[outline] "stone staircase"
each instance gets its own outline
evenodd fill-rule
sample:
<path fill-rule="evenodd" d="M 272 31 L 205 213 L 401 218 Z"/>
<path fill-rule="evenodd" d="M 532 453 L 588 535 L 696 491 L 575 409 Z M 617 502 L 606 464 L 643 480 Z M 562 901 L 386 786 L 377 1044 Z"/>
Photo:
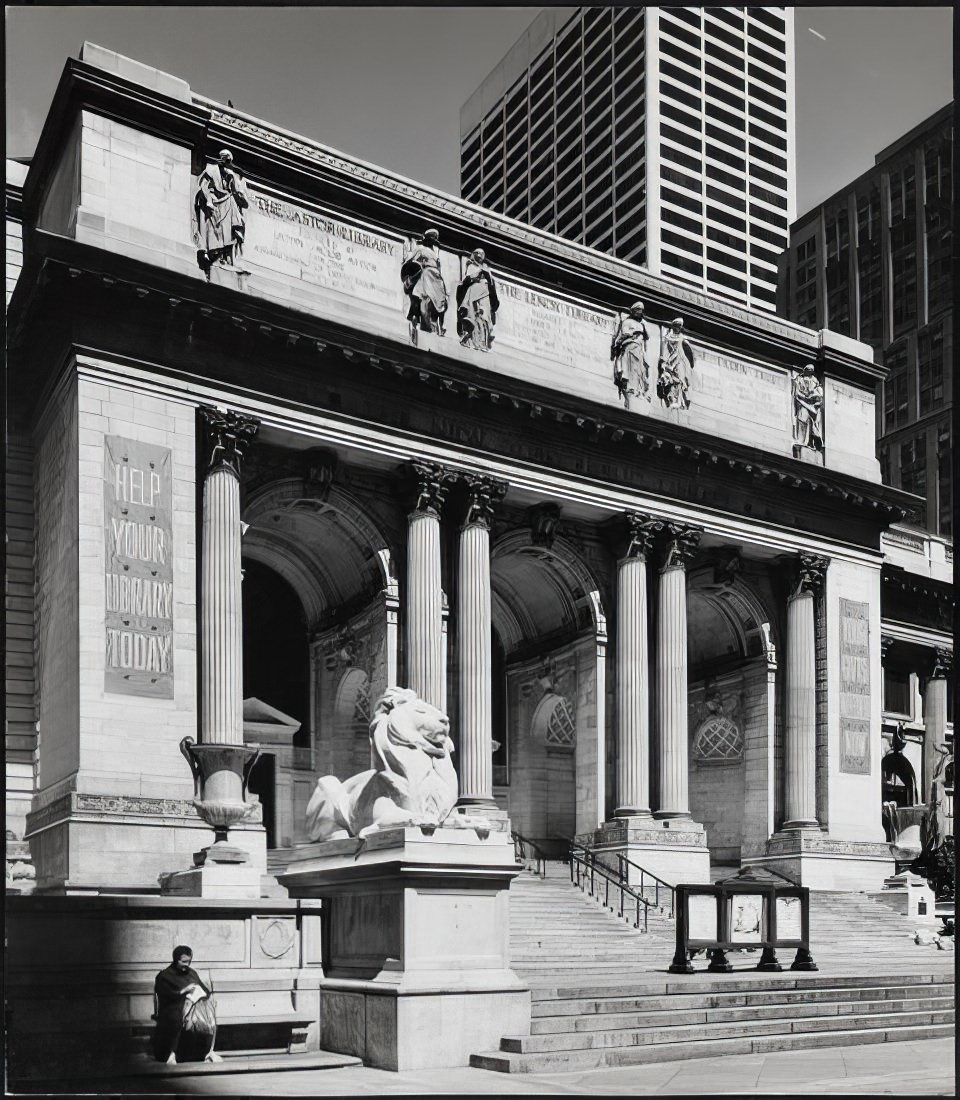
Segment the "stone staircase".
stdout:
<path fill-rule="evenodd" d="M 781 953 L 782 975 L 755 971 L 759 952 L 728 953 L 736 972 L 726 975 L 707 974 L 705 957 L 693 960 L 698 973 L 677 977 L 666 972 L 675 948 L 675 925 L 665 914 L 650 912 L 647 933 L 632 928 L 633 916 L 625 921 L 571 885 L 566 865 L 549 862 L 546 878 L 523 874 L 511 888 L 511 958 L 515 971 L 532 986 L 531 1034 L 503 1037 L 499 1050 L 473 1055 L 472 1066 L 506 1072 L 549 1072 L 662 1061 L 670 1059 L 952 1036 L 954 1024 L 953 942 L 948 953 L 912 942 L 917 924 L 864 893 L 818 892 L 811 896 L 811 951 L 821 970 L 815 974 L 789 971 L 793 953 Z"/>
<path fill-rule="evenodd" d="M 952 975 L 942 974 L 938 980 L 922 975 L 875 977 L 782 977 L 766 975 L 762 981 L 746 977 L 714 976 L 698 981 L 694 992 L 689 982 L 624 983 L 594 987 L 533 990 L 531 1035 L 503 1037 L 499 1051 L 472 1055 L 471 1066 L 504 1072 L 552 1072 L 744 1053 L 945 1037 L 954 1035 L 954 985 Z"/>
<path fill-rule="evenodd" d="M 510 889 L 510 940 L 511 962 L 515 971 L 533 986 L 573 980 L 617 978 L 625 972 L 647 969 L 651 960 L 672 959 L 675 932 L 673 921 L 651 909 L 648 919 L 648 931 L 644 934 L 642 911 L 639 930 L 634 927 L 635 911 L 628 907 L 623 918 L 617 916 L 618 898 L 612 886 L 609 897 L 613 912 L 571 884 L 567 864 L 549 862 L 546 878 L 527 873 L 515 880 Z"/>

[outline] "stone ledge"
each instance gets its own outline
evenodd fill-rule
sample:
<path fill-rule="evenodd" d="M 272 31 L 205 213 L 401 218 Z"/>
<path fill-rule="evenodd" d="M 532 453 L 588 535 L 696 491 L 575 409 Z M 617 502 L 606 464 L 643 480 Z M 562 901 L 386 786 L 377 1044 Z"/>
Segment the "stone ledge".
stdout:
<path fill-rule="evenodd" d="M 804 853 L 838 856 L 852 856 L 857 858 L 893 860 L 889 845 L 885 842 L 851 841 L 831 838 L 815 830 L 798 830 L 794 832 L 775 833 L 767 842 L 767 855 L 774 855 Z"/>
<path fill-rule="evenodd" d="M 205 909 L 252 913 L 291 912 L 299 911 L 318 913 L 323 904 L 320 898 L 232 899 L 214 898 L 168 897 L 156 895 L 37 895 L 7 898 L 7 906 L 10 913 L 30 912 L 58 914 L 71 914 L 79 917 L 102 910 L 113 910 L 121 917 L 132 917 L 139 908 L 148 911 L 150 915 L 159 915 L 158 911 L 185 910 L 192 918 Z"/>

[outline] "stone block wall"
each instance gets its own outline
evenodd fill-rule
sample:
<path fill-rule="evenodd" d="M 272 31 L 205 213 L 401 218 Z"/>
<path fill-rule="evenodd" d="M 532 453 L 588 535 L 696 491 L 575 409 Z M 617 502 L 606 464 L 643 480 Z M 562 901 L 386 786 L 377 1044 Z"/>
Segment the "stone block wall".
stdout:
<path fill-rule="evenodd" d="M 90 794 L 119 794 L 155 798 L 190 797 L 194 785 L 177 745 L 183 736 L 197 737 L 197 707 L 195 410 L 191 405 L 81 378 L 78 385 L 79 439 L 80 666 L 82 671 L 80 698 L 81 789 Z M 106 641 L 106 546 L 104 488 L 106 435 L 171 449 L 173 502 L 167 502 L 172 514 L 173 604 L 173 699 L 114 694 L 105 689 Z"/>
<path fill-rule="evenodd" d="M 75 775 L 79 765 L 79 601 L 78 470 L 77 466 L 78 416 L 76 383 L 69 380 L 53 395 L 37 432 L 37 463 L 34 484 L 36 524 L 36 592 L 35 597 L 37 657 L 38 787 L 54 794 Z"/>
<path fill-rule="evenodd" d="M 75 235 L 78 240 L 202 279 L 196 263 L 196 251 L 192 236 L 192 196 L 195 184 L 191 174 L 191 150 L 88 111 L 82 111 L 79 132 L 79 172 Z"/>
<path fill-rule="evenodd" d="M 6 751 L 6 827 L 21 839 L 35 784 L 36 720 L 35 697 L 36 658 L 35 651 L 33 446 L 26 434 L 11 432 L 7 440 L 5 487 L 6 572 L 5 581 L 5 635 L 6 657 L 5 687 Z"/>
<path fill-rule="evenodd" d="M 530 839 L 573 837 L 578 829 L 578 813 L 594 813 L 596 774 L 596 738 L 596 663 L 594 638 L 590 635 L 556 649 L 544 658 L 522 662 L 508 668 L 509 778 L 507 809 L 514 829 Z M 581 805 L 581 800 L 593 799 L 591 805 Z"/>
<path fill-rule="evenodd" d="M 880 568 L 834 560 L 828 569 L 825 590 L 828 755 L 827 821 L 829 837 L 845 841 L 882 842 L 880 762 L 883 754 L 882 727 L 882 684 L 880 642 Z"/>
<path fill-rule="evenodd" d="M 712 863 L 738 864 L 743 853 L 762 850 L 769 835 L 767 824 L 769 796 L 767 676 L 766 659 L 758 658 L 733 672 L 709 681 L 698 680 L 690 684 L 688 694 L 690 801 L 692 817 L 705 825 Z M 698 730 L 710 715 L 705 698 L 718 695 L 723 704 L 723 716 L 734 724 L 739 734 L 739 751 L 728 759 L 713 758 L 699 750 Z"/>

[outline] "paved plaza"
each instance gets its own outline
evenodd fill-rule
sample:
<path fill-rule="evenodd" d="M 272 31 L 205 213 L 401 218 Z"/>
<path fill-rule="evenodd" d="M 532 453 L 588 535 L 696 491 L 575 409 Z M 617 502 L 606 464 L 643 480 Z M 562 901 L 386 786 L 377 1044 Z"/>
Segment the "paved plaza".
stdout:
<path fill-rule="evenodd" d="M 130 1079 L 84 1083 L 75 1090 L 100 1094 L 162 1093 L 182 1095 L 255 1096 L 495 1095 L 499 1094 L 554 1095 L 945 1095 L 955 1095 L 954 1042 L 951 1038 L 918 1041 L 680 1060 L 656 1064 L 565 1073 L 509 1075 L 467 1068 L 394 1073 L 366 1068 L 254 1074 L 212 1074 L 138 1085 Z"/>

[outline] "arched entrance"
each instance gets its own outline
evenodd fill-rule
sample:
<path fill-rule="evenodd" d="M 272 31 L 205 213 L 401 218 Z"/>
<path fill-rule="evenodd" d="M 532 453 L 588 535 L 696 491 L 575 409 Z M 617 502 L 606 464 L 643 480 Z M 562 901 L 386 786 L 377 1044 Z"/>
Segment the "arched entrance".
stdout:
<path fill-rule="evenodd" d="M 244 563 L 245 697 L 253 696 L 302 722 L 288 754 L 275 753 L 276 846 L 283 847 L 305 840 L 304 811 L 318 776 L 329 773 L 344 778 L 369 766 L 368 723 L 363 716 L 396 670 L 398 592 L 387 541 L 356 499 L 338 487 L 319 490 L 301 478 L 283 478 L 264 484 L 251 494 L 242 513 L 246 528 L 242 545 Z M 290 689 L 291 669 L 297 669 L 298 695 Z"/>
<path fill-rule="evenodd" d="M 264 749 L 249 778 L 249 790 L 260 798 L 268 849 L 278 845 L 283 827 L 281 808 L 277 804 L 283 793 L 283 786 L 277 779 L 289 772 L 297 751 L 309 750 L 310 672 L 306 617 L 303 605 L 291 585 L 276 571 L 256 560 L 247 560 L 244 567 L 243 592 L 243 698 L 261 700 L 301 723 L 289 744 Z"/>
<path fill-rule="evenodd" d="M 712 865 L 738 866 L 743 858 L 761 854 L 774 828 L 776 696 L 776 646 L 773 624 L 760 598 L 741 579 L 714 584 L 712 568 L 691 572 L 687 596 L 688 634 L 688 699 L 690 806 L 692 817 L 705 825 Z"/>
<path fill-rule="evenodd" d="M 571 544 L 557 537 L 548 545 L 535 541 L 528 530 L 504 535 L 491 550 L 491 578 L 495 651 L 501 648 L 500 682 L 494 686 L 494 698 L 502 691 L 501 725 L 494 729 L 494 740 L 500 742 L 505 766 L 496 774 L 507 783 L 497 787 L 498 799 L 506 806 L 515 830 L 547 847 L 563 847 L 575 834 L 594 828 L 605 813 L 605 734 L 606 728 L 605 653 L 605 622 L 597 583 Z"/>

